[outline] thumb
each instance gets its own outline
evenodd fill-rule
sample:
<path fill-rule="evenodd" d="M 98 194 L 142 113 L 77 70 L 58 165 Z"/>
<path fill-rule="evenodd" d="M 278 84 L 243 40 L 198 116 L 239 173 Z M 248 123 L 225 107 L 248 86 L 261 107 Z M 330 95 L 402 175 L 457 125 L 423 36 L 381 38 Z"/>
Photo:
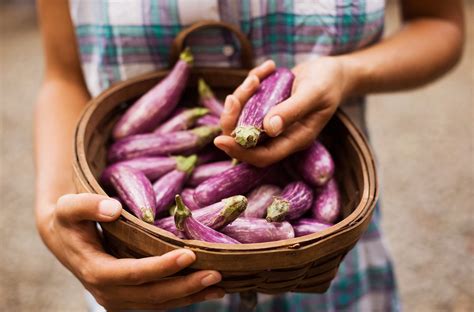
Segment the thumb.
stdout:
<path fill-rule="evenodd" d="M 103 195 L 84 193 L 79 194 L 68 194 L 63 196 L 58 199 L 56 209 L 56 213 L 59 221 L 66 223 L 75 223 L 83 221 L 87 221 L 110 222 L 118 218 L 122 209 L 120 202 Z"/>
<path fill-rule="evenodd" d="M 312 104 L 309 96 L 304 92 L 296 90 L 289 98 L 277 105 L 271 108 L 269 112 L 265 116 L 263 125 L 266 133 L 271 137 L 276 137 L 295 122 L 301 119 L 313 110 Z"/>

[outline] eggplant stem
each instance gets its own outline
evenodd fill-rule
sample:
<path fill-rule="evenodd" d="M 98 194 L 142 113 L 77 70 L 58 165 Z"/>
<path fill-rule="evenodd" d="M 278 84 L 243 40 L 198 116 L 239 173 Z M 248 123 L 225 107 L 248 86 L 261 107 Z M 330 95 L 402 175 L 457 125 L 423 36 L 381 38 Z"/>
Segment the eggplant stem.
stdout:
<path fill-rule="evenodd" d="M 221 215 L 227 220 L 233 220 L 237 217 L 235 215 L 239 216 L 246 209 L 247 205 L 248 202 L 246 197 L 241 195 L 237 195 L 225 199 L 223 200 L 224 204 L 224 209 L 221 210 Z"/>
<path fill-rule="evenodd" d="M 148 223 L 149 223 L 153 224 L 154 220 L 154 214 L 152 210 L 148 208 L 141 208 L 142 212 L 142 220 Z"/>
<path fill-rule="evenodd" d="M 258 142 L 262 130 L 259 129 L 253 126 L 238 126 L 234 131 L 232 134 L 235 138 L 235 141 L 240 145 L 245 148 L 251 148 L 256 146 Z"/>
<path fill-rule="evenodd" d="M 184 222 L 188 217 L 192 215 L 189 209 L 187 208 L 182 200 L 181 196 L 178 194 L 175 196 L 176 206 L 174 217 L 176 228 L 181 231 L 184 231 Z"/>
<path fill-rule="evenodd" d="M 205 98 L 210 98 L 214 97 L 214 95 L 212 91 L 203 78 L 199 78 L 198 83 L 198 90 L 200 97 Z"/>
<path fill-rule="evenodd" d="M 186 47 L 180 55 L 180 60 L 182 60 L 190 65 L 192 65 L 194 60 L 193 56 L 189 47 Z"/>
<path fill-rule="evenodd" d="M 197 155 L 192 155 L 188 157 L 180 156 L 175 157 L 176 161 L 176 169 L 189 175 L 194 169 L 198 159 Z"/>
<path fill-rule="evenodd" d="M 267 209 L 267 213 L 266 220 L 270 222 L 280 222 L 284 221 L 289 209 L 289 202 L 286 200 L 279 198 L 275 198 L 271 204 Z"/>

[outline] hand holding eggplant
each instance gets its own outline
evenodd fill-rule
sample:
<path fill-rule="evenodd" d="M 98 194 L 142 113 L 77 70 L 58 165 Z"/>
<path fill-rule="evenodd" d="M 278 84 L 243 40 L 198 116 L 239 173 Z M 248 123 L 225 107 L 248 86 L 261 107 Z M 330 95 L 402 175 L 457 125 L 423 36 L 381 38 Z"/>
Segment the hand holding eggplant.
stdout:
<path fill-rule="evenodd" d="M 308 147 L 333 115 L 341 101 L 347 96 L 349 84 L 346 80 L 345 68 L 338 57 L 320 57 L 320 58 L 302 63 L 292 69 L 295 76 L 291 97 L 270 109 L 263 120 L 263 127 L 266 134 L 273 138 L 253 148 L 246 149 L 236 143 L 230 135 L 235 128 L 240 114 L 244 105 L 255 92 L 259 85 L 259 81 L 271 73 L 275 67 L 273 61 L 268 61 L 252 70 L 244 83 L 231 95 L 226 98 L 224 111 L 221 117 L 221 124 L 224 135 L 217 137 L 214 141 L 215 145 L 232 157 L 259 167 L 267 166 L 285 158 L 290 154 Z"/>

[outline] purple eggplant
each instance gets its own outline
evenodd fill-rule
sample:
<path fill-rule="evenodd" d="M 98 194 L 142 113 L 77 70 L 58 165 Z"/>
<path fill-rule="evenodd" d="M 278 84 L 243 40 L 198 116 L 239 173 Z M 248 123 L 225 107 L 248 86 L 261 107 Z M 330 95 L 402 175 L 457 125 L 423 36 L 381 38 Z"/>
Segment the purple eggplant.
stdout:
<path fill-rule="evenodd" d="M 313 217 L 314 218 L 319 221 L 327 223 L 333 223 L 337 220 L 341 213 L 341 203 L 339 189 L 336 180 L 332 177 L 325 185 L 321 187 L 317 190 L 314 202 L 311 209 Z"/>
<path fill-rule="evenodd" d="M 180 196 L 176 194 L 176 204 L 177 208 L 174 217 L 176 228 L 180 231 L 184 232 L 188 238 L 193 239 L 214 243 L 235 244 L 239 244 L 240 242 L 209 227 L 196 220 L 192 215 L 191 211 L 184 205 Z"/>
<path fill-rule="evenodd" d="M 300 219 L 295 221 L 292 225 L 295 233 L 295 236 L 298 237 L 311 234 L 322 231 L 332 226 L 332 224 L 321 222 L 314 219 L 304 218 L 305 219 Z"/>
<path fill-rule="evenodd" d="M 183 201 L 188 208 L 193 211 L 194 210 L 201 209 L 201 207 L 195 202 L 194 197 L 194 189 L 186 188 L 181 191 L 181 196 L 183 200 Z M 196 167 L 195 171 L 197 169 Z"/>
<path fill-rule="evenodd" d="M 271 222 L 287 220 L 293 220 L 297 219 L 310 209 L 313 201 L 313 192 L 303 181 L 297 181 L 289 184 L 285 187 L 280 195 L 274 198 L 273 202 L 271 204 L 267 209 L 267 214 L 266 219 Z"/>
<path fill-rule="evenodd" d="M 126 205 L 133 214 L 142 220 L 149 223 L 153 223 L 156 212 L 156 207 L 152 185 L 145 175 L 139 171 L 124 165 L 119 165 L 115 164 L 106 168 L 102 174 L 101 178 L 101 182 L 113 186 L 120 198 Z"/>
<path fill-rule="evenodd" d="M 197 165 L 200 165 L 214 161 L 228 159 L 228 158 L 227 154 L 222 151 L 223 150 L 217 149 L 214 145 L 210 145 L 210 146 L 206 148 L 198 154 L 198 160 Z"/>
<path fill-rule="evenodd" d="M 132 135 L 144 133 L 151 131 L 163 120 L 167 118 L 176 106 L 183 92 L 190 73 L 191 66 L 193 58 L 188 48 L 180 56 L 180 60 L 174 66 L 171 72 L 155 86 L 141 97 L 127 110 L 114 127 L 112 135 L 115 140 L 120 139 Z"/>
<path fill-rule="evenodd" d="M 322 186 L 333 176 L 335 167 L 334 162 L 329 152 L 319 141 L 315 141 L 309 148 L 293 156 L 293 162 L 296 166 L 298 172 L 303 178 L 307 182 L 315 186 Z"/>
<path fill-rule="evenodd" d="M 220 126 L 220 120 L 217 116 L 211 115 L 205 115 L 196 121 L 196 126 Z"/>
<path fill-rule="evenodd" d="M 223 228 L 221 232 L 237 240 L 242 243 L 256 243 L 274 241 L 294 238 L 295 234 L 293 228 L 289 222 L 269 222 L 264 219 L 256 218 L 237 218 L 237 219 Z"/>
<path fill-rule="evenodd" d="M 153 184 L 153 189 L 155 193 L 156 209 L 156 215 L 158 215 L 167 209 L 173 203 L 175 194 L 180 193 L 185 183 L 187 178 L 194 168 L 197 158 L 196 154 L 188 157 L 184 157 L 180 156 L 176 157 L 177 165 L 175 170 L 171 171 L 162 177 Z"/>
<path fill-rule="evenodd" d="M 277 186 L 268 184 L 265 184 L 258 187 L 251 192 L 248 196 L 248 205 L 246 209 L 243 214 L 243 217 L 248 218 L 264 218 L 268 207 L 272 202 L 275 196 L 279 195 L 281 193 L 281 189 Z"/>
<path fill-rule="evenodd" d="M 244 194 L 258 185 L 268 172 L 271 167 L 262 168 L 258 168 L 245 163 L 241 163 L 227 170 L 208 179 L 202 183 L 195 189 L 194 198 L 199 205 L 205 206 L 220 201 L 221 199 L 240 194 Z"/>
<path fill-rule="evenodd" d="M 218 230 L 223 227 L 232 222 L 245 211 L 247 204 L 246 196 L 238 195 L 237 196 L 233 196 L 211 205 L 197 210 L 192 211 L 193 216 L 196 220 L 213 229 Z M 166 229 L 174 226 L 174 217 L 167 217 L 154 222 L 158 227 Z M 185 204 L 188 209 L 189 207 Z"/>
<path fill-rule="evenodd" d="M 108 152 L 108 161 L 113 162 L 141 157 L 160 156 L 172 154 L 192 153 L 206 145 L 214 139 L 220 132 L 220 128 L 216 127 L 200 127 L 192 130 L 175 132 L 164 134 L 142 134 L 130 136 L 118 141 L 111 146 Z"/>
<path fill-rule="evenodd" d="M 141 157 L 116 163 L 118 164 L 122 164 L 132 168 L 140 171 L 145 174 L 146 177 L 152 181 L 153 181 L 167 173 L 176 168 L 176 157 Z"/>
<path fill-rule="evenodd" d="M 235 129 L 232 134 L 235 138 L 236 142 L 245 148 L 250 148 L 256 146 L 260 138 L 263 131 L 263 121 L 265 116 L 271 108 L 285 100 L 290 96 L 294 79 L 294 75 L 289 69 L 283 68 L 279 68 L 261 82 L 260 86 L 252 97 L 247 102 L 242 111 Z"/>
<path fill-rule="evenodd" d="M 162 124 L 152 132 L 158 134 L 163 134 L 180 131 L 186 130 L 192 127 L 200 117 L 204 116 L 208 113 L 208 109 L 204 108 L 198 108 L 186 109 L 181 112 L 172 118 L 171 118 Z"/>
<path fill-rule="evenodd" d="M 212 114 L 219 117 L 222 113 L 224 108 L 223 104 L 219 101 L 217 100 L 209 86 L 207 85 L 205 81 L 201 78 L 198 82 L 199 101 L 201 105 L 207 108 L 208 108 L 211 113 Z"/>
<path fill-rule="evenodd" d="M 188 185 L 195 187 L 211 177 L 212 177 L 225 171 L 233 166 L 232 161 L 221 161 L 219 162 L 215 162 L 197 166 L 191 175 L 187 182 Z"/>

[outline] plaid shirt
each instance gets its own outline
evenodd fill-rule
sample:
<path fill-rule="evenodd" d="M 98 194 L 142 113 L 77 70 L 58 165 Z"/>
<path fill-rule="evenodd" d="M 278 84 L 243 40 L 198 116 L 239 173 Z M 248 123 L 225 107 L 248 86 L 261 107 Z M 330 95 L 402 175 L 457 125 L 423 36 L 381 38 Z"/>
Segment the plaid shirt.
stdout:
<path fill-rule="evenodd" d="M 185 27 L 199 20 L 220 20 L 232 23 L 240 28 L 250 41 L 253 47 L 257 64 L 269 58 L 275 60 L 278 66 L 290 67 L 314 57 L 347 53 L 367 46 L 379 40 L 383 32 L 384 14 L 384 0 L 323 0 L 246 0 L 242 1 L 218 0 L 70 0 L 71 15 L 75 24 L 84 73 L 89 90 L 95 96 L 112 83 L 168 66 L 170 48 L 174 37 Z M 356 246 L 346 256 L 331 287 L 325 294 L 310 294 L 288 293 L 279 296 L 259 295 L 258 311 L 396 311 L 400 309 L 391 262 L 381 238 L 380 225 L 380 210 L 377 205 L 373 219 L 367 231 Z M 206 66 L 239 67 L 239 57 L 238 44 L 231 35 L 219 29 L 210 29 L 191 35 L 189 40 L 195 59 L 195 66 Z M 237 295 L 228 295 L 223 299 L 190 306 L 176 311 L 237 311 L 239 299 Z M 341 106 L 365 132 L 364 107 L 363 99 L 350 101 Z"/>

